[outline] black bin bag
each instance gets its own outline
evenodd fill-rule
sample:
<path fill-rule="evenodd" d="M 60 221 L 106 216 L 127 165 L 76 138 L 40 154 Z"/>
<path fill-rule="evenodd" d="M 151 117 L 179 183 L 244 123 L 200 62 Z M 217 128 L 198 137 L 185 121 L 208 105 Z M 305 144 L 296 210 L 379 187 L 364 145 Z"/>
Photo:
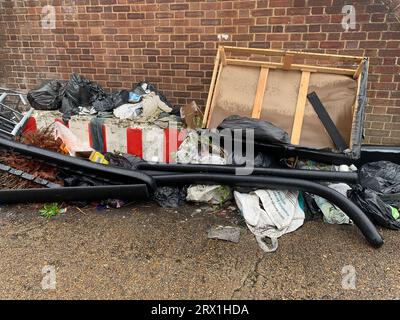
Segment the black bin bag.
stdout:
<path fill-rule="evenodd" d="M 239 129 L 243 130 L 250 129 L 254 130 L 254 140 L 258 142 L 268 143 L 281 145 L 290 143 L 290 139 L 288 133 L 276 126 L 271 123 L 266 121 L 233 115 L 228 117 L 218 126 L 218 130 L 229 129 L 233 130 L 235 129 Z M 245 132 L 243 132 L 244 137 L 246 137 Z"/>
<path fill-rule="evenodd" d="M 400 193 L 400 165 L 387 161 L 380 161 L 368 163 L 361 167 L 359 175 L 361 185 L 366 188 L 370 189 L 383 194 L 396 194 Z"/>
<path fill-rule="evenodd" d="M 43 81 L 39 86 L 32 90 L 28 93 L 27 98 L 30 104 L 34 109 L 39 110 L 57 110 L 61 107 L 62 95 L 61 93 L 65 82 L 56 80 Z"/>
<path fill-rule="evenodd" d="M 380 226 L 387 228 L 396 230 L 400 230 L 400 224 L 399 213 L 397 209 L 384 202 L 381 198 L 379 194 L 372 190 L 363 188 L 359 185 L 348 191 L 348 197 L 359 207 L 360 207 L 373 223 Z"/>

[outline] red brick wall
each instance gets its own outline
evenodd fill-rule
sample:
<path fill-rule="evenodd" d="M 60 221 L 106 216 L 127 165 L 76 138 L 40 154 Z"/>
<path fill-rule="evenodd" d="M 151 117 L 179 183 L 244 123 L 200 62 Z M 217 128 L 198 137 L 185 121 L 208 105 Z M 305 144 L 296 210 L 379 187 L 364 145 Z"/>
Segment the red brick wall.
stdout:
<path fill-rule="evenodd" d="M 399 0 L 281 0 L 235 1 L 149 0 L 144 1 L 114 0 L 56 0 L 42 1 L 0 0 L 0 85 L 27 90 L 45 78 L 68 78 L 72 72 L 78 72 L 110 89 L 129 88 L 138 81 L 145 79 L 156 84 L 174 104 L 182 104 L 194 100 L 204 106 L 211 77 L 214 57 L 219 43 L 262 48 L 292 49 L 344 54 L 365 55 L 371 58 L 369 90 L 369 104 L 366 119 L 366 143 L 400 144 L 400 84 L 399 65 L 400 43 L 400 24 L 395 12 L 399 13 Z M 48 4 L 54 5 L 57 13 L 56 30 L 41 29 L 42 7 Z M 355 30 L 344 32 L 341 23 L 343 17 L 342 8 L 346 4 L 355 6 L 357 23 Z M 219 42 L 217 34 L 227 34 L 230 38 L 225 42 Z"/>

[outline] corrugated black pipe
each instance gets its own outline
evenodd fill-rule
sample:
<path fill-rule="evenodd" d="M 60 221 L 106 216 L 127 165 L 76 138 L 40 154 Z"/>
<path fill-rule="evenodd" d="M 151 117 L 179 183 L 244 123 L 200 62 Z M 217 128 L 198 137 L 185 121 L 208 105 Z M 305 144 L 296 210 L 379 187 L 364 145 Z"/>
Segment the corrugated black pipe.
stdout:
<path fill-rule="evenodd" d="M 112 199 L 131 199 L 140 200 L 149 198 L 149 193 L 146 184 L 139 184 L 137 185 L 124 185 L 102 186 L 50 188 L 24 189 L 14 190 L 0 190 L 0 203 L 3 204 L 26 203 L 42 203 L 76 201 L 88 201 Z"/>
<path fill-rule="evenodd" d="M 316 181 L 335 182 L 341 182 L 351 184 L 358 184 L 358 174 L 353 172 L 337 172 L 314 170 L 283 169 L 269 168 L 259 168 L 257 167 L 253 169 L 252 175 L 275 176 L 277 177 L 301 179 Z M 245 167 L 227 166 L 223 165 L 189 164 L 164 164 L 143 162 L 136 165 L 137 169 L 144 170 L 165 171 L 183 173 L 208 173 L 231 174 L 235 174 L 237 169 L 242 169 Z"/>
<path fill-rule="evenodd" d="M 155 190 L 157 186 L 153 178 L 143 172 L 131 170 L 127 170 L 95 163 L 74 157 L 68 156 L 33 146 L 27 145 L 13 141 L 0 138 L 0 146 L 22 154 L 34 157 L 63 167 L 63 166 L 76 168 L 77 171 L 84 171 L 89 174 L 98 175 L 105 178 L 114 179 L 122 182 L 131 184 L 134 183 L 145 183 L 151 190 Z"/>

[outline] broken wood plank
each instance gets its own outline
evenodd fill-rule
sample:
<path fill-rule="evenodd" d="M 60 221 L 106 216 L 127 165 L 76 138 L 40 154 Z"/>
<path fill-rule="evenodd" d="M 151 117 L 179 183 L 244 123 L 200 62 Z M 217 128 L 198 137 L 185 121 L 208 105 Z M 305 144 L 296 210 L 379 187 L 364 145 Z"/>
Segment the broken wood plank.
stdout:
<path fill-rule="evenodd" d="M 361 62 L 355 72 L 353 77 L 354 79 L 358 79 L 360 76 L 363 69 L 364 63 L 365 62 Z"/>
<path fill-rule="evenodd" d="M 213 99 L 215 85 L 219 68 L 220 60 L 220 52 L 218 49 L 215 61 L 214 66 L 213 74 L 211 82 L 208 96 L 206 106 L 205 113 L 204 113 L 202 126 L 203 128 L 207 125 L 207 121 L 209 117 L 209 113 L 211 105 L 212 97 Z"/>
<path fill-rule="evenodd" d="M 211 122 L 212 116 L 212 114 L 214 110 L 216 102 L 216 94 L 218 93 L 220 85 L 220 79 L 223 67 L 224 67 L 222 63 L 221 63 L 219 67 L 217 79 L 216 79 L 214 91 L 213 96 L 211 102 L 208 118 L 207 124 L 207 128 L 209 128 Z"/>
<path fill-rule="evenodd" d="M 314 72 L 319 72 L 332 74 L 336 74 L 353 76 L 355 71 L 354 69 L 335 68 L 329 67 L 316 66 L 308 65 L 296 64 L 292 64 L 291 70 L 303 71 Z M 228 65 L 252 66 L 253 67 L 265 67 L 279 69 L 283 69 L 283 63 L 270 62 L 254 61 L 235 59 L 227 59 L 226 61 Z"/>
<path fill-rule="evenodd" d="M 291 138 L 291 143 L 297 146 L 300 142 L 301 134 L 303 123 L 306 103 L 307 101 L 307 96 L 309 85 L 311 72 L 306 71 L 302 73 L 298 98 L 295 113 L 292 131 Z"/>
<path fill-rule="evenodd" d="M 260 119 L 262 108 L 265 93 L 268 77 L 269 69 L 265 67 L 262 67 L 260 71 L 260 72 L 257 89 L 256 92 L 252 114 L 252 118 L 259 119 Z"/>
<path fill-rule="evenodd" d="M 338 55 L 322 53 L 317 53 L 294 51 L 288 51 L 272 49 L 249 48 L 239 47 L 224 46 L 225 52 L 233 52 L 249 54 L 258 54 L 268 56 L 283 56 L 286 54 L 293 54 L 294 56 L 306 58 L 325 59 L 341 61 L 361 62 L 365 58 L 360 56 Z"/>
<path fill-rule="evenodd" d="M 224 47 L 220 46 L 222 47 L 219 47 L 219 52 L 221 60 L 222 65 L 225 66 L 227 64 L 226 60 L 226 56 L 225 52 Z"/>

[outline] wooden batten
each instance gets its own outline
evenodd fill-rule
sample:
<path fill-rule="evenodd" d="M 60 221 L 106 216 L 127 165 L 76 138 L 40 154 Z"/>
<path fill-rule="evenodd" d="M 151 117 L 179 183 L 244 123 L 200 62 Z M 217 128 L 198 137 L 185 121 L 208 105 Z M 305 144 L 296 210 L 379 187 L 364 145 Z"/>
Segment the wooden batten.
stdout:
<path fill-rule="evenodd" d="M 313 72 L 319 72 L 332 74 L 336 74 L 354 76 L 355 71 L 354 69 L 340 68 L 326 67 L 309 65 L 297 64 L 291 64 L 290 70 L 306 71 Z M 265 67 L 279 69 L 283 69 L 285 64 L 281 63 L 271 62 L 255 61 L 236 59 L 227 59 L 226 62 L 229 65 L 249 66 L 256 67 Z"/>
<path fill-rule="evenodd" d="M 216 84 L 218 69 L 219 71 L 220 57 L 220 50 L 218 50 L 217 53 L 215 61 L 214 66 L 213 74 L 211 82 L 207 101 L 206 106 L 205 112 L 204 114 L 202 126 L 205 127 L 207 126 L 207 119 L 210 118 L 210 109 L 214 94 L 215 82 Z"/>
<path fill-rule="evenodd" d="M 216 103 L 215 92 L 216 94 L 219 90 L 220 84 L 220 79 L 223 67 L 223 65 L 221 62 L 219 65 L 218 74 L 215 85 L 214 90 L 214 95 L 210 105 L 209 114 L 212 114 Z M 207 127 L 209 127 L 210 126 L 211 118 L 209 115 L 207 123 Z"/>
<path fill-rule="evenodd" d="M 253 109 L 252 114 L 252 118 L 260 119 L 261 114 L 262 110 L 263 101 L 266 89 L 268 78 L 269 69 L 265 67 L 262 67 L 260 71 L 259 79 L 255 97 Z"/>
<path fill-rule="evenodd" d="M 301 134 L 303 123 L 305 110 L 310 79 L 310 72 L 304 71 L 302 73 L 299 91 L 297 103 L 295 113 L 292 131 L 291 138 L 291 143 L 297 146 L 300 142 Z"/>
<path fill-rule="evenodd" d="M 298 51 L 288 51 L 268 49 L 248 48 L 238 47 L 224 46 L 225 52 L 233 52 L 245 54 L 256 54 L 268 56 L 283 56 L 289 54 L 291 54 L 298 57 L 307 58 L 331 60 L 353 62 L 359 63 L 363 61 L 364 57 L 359 56 L 337 55 L 328 54 L 320 53 L 302 52 Z"/>

